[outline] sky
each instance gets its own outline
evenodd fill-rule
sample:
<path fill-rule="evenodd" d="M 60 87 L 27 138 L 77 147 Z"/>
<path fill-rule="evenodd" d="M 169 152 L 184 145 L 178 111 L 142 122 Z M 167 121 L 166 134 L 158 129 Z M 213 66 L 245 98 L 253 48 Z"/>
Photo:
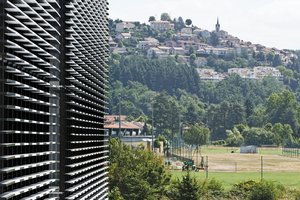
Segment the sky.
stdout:
<path fill-rule="evenodd" d="M 162 13 L 166 12 L 170 15 L 172 19 L 177 18 L 181 16 L 184 20 L 191 19 L 194 26 L 211 31 L 215 29 L 215 25 L 218 17 L 221 26 L 221 30 L 225 30 L 231 35 L 236 36 L 244 41 L 249 41 L 255 44 L 261 44 L 267 47 L 274 47 L 280 49 L 287 49 L 300 50 L 300 0 L 108 0 L 109 4 L 109 18 L 114 19 L 120 18 L 124 21 L 139 21 L 142 23 L 148 23 L 149 16 L 155 16 L 158 21 Z"/>

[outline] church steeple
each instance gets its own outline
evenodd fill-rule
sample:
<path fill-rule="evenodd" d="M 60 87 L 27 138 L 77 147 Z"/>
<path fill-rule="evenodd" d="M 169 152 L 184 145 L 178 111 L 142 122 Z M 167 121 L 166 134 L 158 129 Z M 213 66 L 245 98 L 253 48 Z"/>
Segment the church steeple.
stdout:
<path fill-rule="evenodd" d="M 220 30 L 220 28 L 219 19 L 217 18 L 216 30 L 217 34 Z"/>

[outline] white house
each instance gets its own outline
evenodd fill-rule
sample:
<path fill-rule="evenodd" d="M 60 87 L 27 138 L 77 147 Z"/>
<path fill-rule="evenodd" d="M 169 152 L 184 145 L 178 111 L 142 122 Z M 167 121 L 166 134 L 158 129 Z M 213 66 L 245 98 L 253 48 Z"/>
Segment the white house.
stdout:
<path fill-rule="evenodd" d="M 159 30 L 174 30 L 174 24 L 173 24 L 168 21 L 150 21 L 150 26 L 152 29 Z"/>
<path fill-rule="evenodd" d="M 181 33 L 192 34 L 193 32 L 191 28 L 182 28 L 181 31 Z"/>
<path fill-rule="evenodd" d="M 165 57 L 168 55 L 163 51 L 158 48 L 152 47 L 150 48 L 149 48 L 147 52 L 147 56 L 148 58 L 152 58 L 154 54 L 156 55 L 158 59 L 162 59 L 160 58 Z"/>
<path fill-rule="evenodd" d="M 125 28 L 130 29 L 128 28 L 133 28 L 136 26 L 131 22 L 119 22 L 121 23 L 117 23 L 116 26 L 116 31 L 123 31 Z"/>
<path fill-rule="evenodd" d="M 171 49 L 171 53 L 175 55 L 177 54 L 181 55 L 185 55 L 185 50 L 183 48 L 179 47 L 172 47 Z"/>
<path fill-rule="evenodd" d="M 162 46 L 157 47 L 162 51 L 166 53 L 168 55 L 172 53 L 171 48 L 172 50 L 172 47 Z"/>
<path fill-rule="evenodd" d="M 199 35 L 204 38 L 209 38 L 210 36 L 210 32 L 208 30 L 196 29 L 193 31 L 193 34 L 195 34 Z"/>
<path fill-rule="evenodd" d="M 111 48 L 111 51 L 115 53 L 126 53 L 126 51 L 127 53 L 126 48 L 120 48 L 114 47 L 116 48 Z"/>
<path fill-rule="evenodd" d="M 129 33 L 119 33 L 114 37 L 119 40 L 123 39 L 127 39 L 131 38 L 131 34 Z"/>
<path fill-rule="evenodd" d="M 228 49 L 226 48 L 212 48 L 212 53 L 216 54 L 217 55 L 226 55 L 228 51 Z"/>
<path fill-rule="evenodd" d="M 152 43 L 149 41 L 139 41 L 139 45 L 138 43 L 139 49 L 145 49 Z"/>
<path fill-rule="evenodd" d="M 157 39 L 149 37 L 150 38 L 145 38 L 146 41 L 150 41 L 152 45 L 153 44 L 159 44 L 159 41 Z"/>

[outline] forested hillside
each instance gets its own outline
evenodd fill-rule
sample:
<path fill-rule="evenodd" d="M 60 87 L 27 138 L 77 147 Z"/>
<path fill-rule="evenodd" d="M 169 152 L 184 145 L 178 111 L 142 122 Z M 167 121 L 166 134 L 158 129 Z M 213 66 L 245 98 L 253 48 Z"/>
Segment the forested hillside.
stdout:
<path fill-rule="evenodd" d="M 157 135 L 164 135 L 170 138 L 179 134 L 179 123 L 183 127 L 196 124 L 203 124 L 211 130 L 211 140 L 227 140 L 231 137 L 232 145 L 239 134 L 247 141 L 252 141 L 248 133 L 252 131 L 259 139 L 267 136 L 268 140 L 260 139 L 258 144 L 296 145 L 299 139 L 299 133 L 300 111 L 299 107 L 300 97 L 299 81 L 300 77 L 300 51 L 293 52 L 299 57 L 294 58 L 284 66 L 276 55 L 260 53 L 249 58 L 243 50 L 240 55 L 230 51 L 226 56 L 218 56 L 214 54 L 208 55 L 206 68 L 214 69 L 218 72 L 225 72 L 230 68 L 251 68 L 262 65 L 276 66 L 283 76 L 282 83 L 270 76 L 265 76 L 262 81 L 245 80 L 238 75 L 230 74 L 224 80 L 217 82 L 201 81 L 193 62 L 185 62 L 177 55 L 159 59 L 155 55 L 151 58 L 145 56 L 144 52 L 136 48 L 137 42 L 147 37 L 157 38 L 161 42 L 167 39 L 171 39 L 170 31 L 162 32 L 153 31 L 150 27 L 144 24 L 137 24 L 133 36 L 130 40 L 120 40 L 118 45 L 127 49 L 127 54 L 112 53 L 109 61 L 110 87 L 108 110 L 108 114 L 118 114 L 119 103 L 121 103 L 122 115 L 129 115 L 128 120 L 145 121 L 151 124 L 152 103 L 153 103 L 154 123 Z M 244 128 L 234 129 L 238 125 Z M 190 60 L 193 53 L 191 48 Z"/>

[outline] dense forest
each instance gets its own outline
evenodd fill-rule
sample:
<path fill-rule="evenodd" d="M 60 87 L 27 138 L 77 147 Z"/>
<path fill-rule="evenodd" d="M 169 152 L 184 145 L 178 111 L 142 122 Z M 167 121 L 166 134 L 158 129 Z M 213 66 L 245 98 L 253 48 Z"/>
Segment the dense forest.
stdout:
<path fill-rule="evenodd" d="M 179 119 L 182 127 L 192 125 L 198 123 L 204 123 L 211 129 L 211 140 L 224 140 L 228 138 L 226 130 L 232 130 L 235 125 L 242 124 L 251 127 L 263 128 L 267 123 L 274 124 L 279 123 L 282 125 L 289 124 L 292 129 L 294 138 L 298 138 L 300 114 L 297 100 L 295 94 L 289 85 L 278 82 L 273 77 L 265 77 L 262 82 L 257 82 L 249 80 L 243 80 L 239 75 L 232 75 L 222 81 L 216 83 L 201 81 L 195 69 L 187 65 L 181 64 L 177 64 L 175 58 L 170 57 L 162 60 L 144 58 L 140 56 L 119 56 L 119 60 L 110 62 L 110 87 L 109 110 L 110 114 L 118 114 L 119 101 L 121 104 L 122 114 L 130 116 L 134 119 L 151 123 L 150 115 L 152 111 L 151 98 L 153 98 L 154 120 L 154 124 L 157 129 L 156 134 L 171 137 L 178 134 L 179 126 Z M 275 143 L 275 139 L 268 142 Z M 296 94 L 298 97 L 298 91 L 296 88 Z M 120 93 L 121 99 L 118 98 Z"/>

